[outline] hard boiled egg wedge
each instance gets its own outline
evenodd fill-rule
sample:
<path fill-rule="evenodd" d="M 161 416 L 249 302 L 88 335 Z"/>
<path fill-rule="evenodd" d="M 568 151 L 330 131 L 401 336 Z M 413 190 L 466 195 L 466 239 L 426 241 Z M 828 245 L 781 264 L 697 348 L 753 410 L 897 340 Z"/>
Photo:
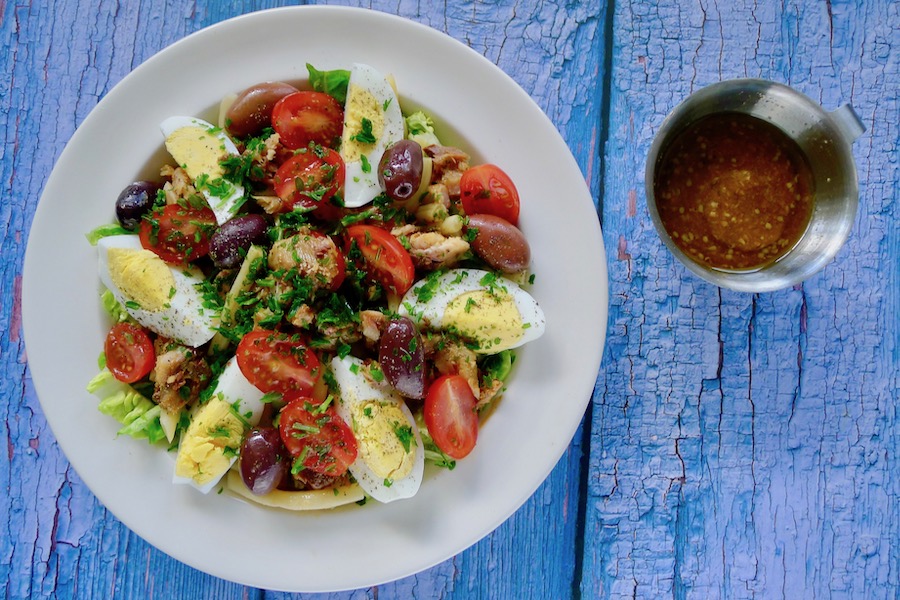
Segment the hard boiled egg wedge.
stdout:
<path fill-rule="evenodd" d="M 203 297 L 197 286 L 204 281 L 203 274 L 197 269 L 187 266 L 174 267 L 168 264 L 151 251 L 144 249 L 137 235 L 121 235 L 102 238 L 97 244 L 99 259 L 99 275 L 102 282 L 138 323 L 159 335 L 171 338 L 187 346 L 196 347 L 208 342 L 215 334 L 219 319 L 215 310 L 205 307 Z"/>
<path fill-rule="evenodd" d="M 384 76 L 371 66 L 355 63 L 351 68 L 344 110 L 344 120 L 340 153 L 345 163 L 344 204 L 352 209 L 367 204 L 383 191 L 380 185 L 377 172 L 379 163 L 386 148 L 404 137 L 404 122 L 399 103 L 394 89 Z"/>
<path fill-rule="evenodd" d="M 420 486 L 424 470 L 424 446 L 413 416 L 403 400 L 386 382 L 378 382 L 373 379 L 370 369 L 357 357 L 348 356 L 344 358 L 336 357 L 331 362 L 332 372 L 339 388 L 338 413 L 350 426 L 357 440 L 358 456 L 348 469 L 368 496 L 385 503 L 411 497 L 416 494 Z"/>
<path fill-rule="evenodd" d="M 246 430 L 250 427 L 257 424 L 263 411 L 262 392 L 246 379 L 239 367 L 236 358 L 231 358 L 218 378 L 212 397 L 195 410 L 189 426 L 182 437 L 176 459 L 173 482 L 190 484 L 203 493 L 209 492 L 236 461 Z"/>
<path fill-rule="evenodd" d="M 185 170 L 196 188 L 203 194 L 214 213 L 219 226 L 234 216 L 244 196 L 244 187 L 225 179 L 225 172 L 220 163 L 223 159 L 240 154 L 236 146 L 223 130 L 203 120 L 191 117 L 173 116 L 162 122 L 160 127 L 165 138 L 165 146 L 178 165 Z"/>
<path fill-rule="evenodd" d="M 545 329 L 544 313 L 533 297 L 512 281 L 490 272 L 476 269 L 453 269 L 442 274 L 436 273 L 414 284 L 402 299 L 398 313 L 420 321 L 425 327 L 440 330 L 452 329 L 475 343 L 474 352 L 482 354 L 492 354 L 520 346 L 541 336 Z"/>

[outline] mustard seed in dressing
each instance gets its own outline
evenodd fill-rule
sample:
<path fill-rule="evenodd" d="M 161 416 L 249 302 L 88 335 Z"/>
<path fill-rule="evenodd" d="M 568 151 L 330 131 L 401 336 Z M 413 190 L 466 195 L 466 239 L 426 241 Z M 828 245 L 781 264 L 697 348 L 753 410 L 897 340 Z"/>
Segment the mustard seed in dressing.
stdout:
<path fill-rule="evenodd" d="M 789 251 L 804 233 L 812 213 L 813 191 L 812 173 L 799 147 L 778 128 L 758 118 L 738 113 L 728 113 L 704 118 L 690 125 L 675 138 L 658 163 L 654 192 L 661 221 L 676 245 L 695 261 L 713 268 L 727 270 L 744 270 L 757 269 L 778 259 Z"/>

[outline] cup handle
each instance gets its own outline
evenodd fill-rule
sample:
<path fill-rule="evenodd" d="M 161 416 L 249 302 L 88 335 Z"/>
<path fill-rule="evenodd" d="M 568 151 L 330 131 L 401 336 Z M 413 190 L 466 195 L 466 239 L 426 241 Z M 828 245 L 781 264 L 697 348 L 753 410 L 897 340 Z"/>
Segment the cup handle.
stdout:
<path fill-rule="evenodd" d="M 865 125 L 850 104 L 845 104 L 831 112 L 830 116 L 847 141 L 851 144 L 863 133 L 866 131 Z"/>

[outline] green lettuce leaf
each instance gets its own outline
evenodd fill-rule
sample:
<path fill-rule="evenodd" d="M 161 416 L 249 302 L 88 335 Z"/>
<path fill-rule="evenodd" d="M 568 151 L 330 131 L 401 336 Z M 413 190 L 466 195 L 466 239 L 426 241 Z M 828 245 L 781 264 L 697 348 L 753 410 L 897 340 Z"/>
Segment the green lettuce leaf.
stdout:
<path fill-rule="evenodd" d="M 116 434 L 130 436 L 136 439 L 146 439 L 152 444 L 166 439 L 165 433 L 160 423 L 160 407 L 148 399 L 126 386 L 125 388 L 103 399 L 98 405 L 100 412 L 114 418 L 124 426 Z"/>
<path fill-rule="evenodd" d="M 86 389 L 89 393 L 96 393 L 108 385 L 113 385 L 117 383 L 113 375 L 105 366 L 105 355 L 101 353 L 102 361 L 104 363 L 101 367 L 101 371 L 87 384 Z M 102 362 L 99 358 L 97 363 Z M 117 389 L 120 386 L 116 385 Z"/>
<path fill-rule="evenodd" d="M 328 71 L 320 71 L 307 62 L 306 66 L 309 73 L 309 78 L 310 84 L 315 91 L 327 93 L 333 97 L 343 106 L 346 100 L 346 98 L 350 75 L 350 71 L 341 69 Z"/>
<path fill-rule="evenodd" d="M 123 235 L 134 234 L 134 232 L 126 229 L 117 224 L 105 224 L 97 227 L 85 235 L 91 246 L 96 246 L 98 241 L 102 238 L 115 235 Z"/>
<path fill-rule="evenodd" d="M 101 295 L 101 304 L 103 308 L 115 322 L 120 322 L 131 321 L 131 318 L 122 304 L 118 302 L 114 295 L 110 290 L 106 289 Z"/>
<path fill-rule="evenodd" d="M 503 350 L 500 353 L 486 357 L 481 366 L 485 375 L 485 379 L 505 381 L 511 372 L 513 364 L 515 360 L 515 355 L 512 350 Z"/>
<path fill-rule="evenodd" d="M 415 141 L 423 148 L 433 145 L 440 145 L 440 141 L 435 134 L 432 119 L 420 110 L 406 117 L 406 121 L 408 132 L 408 139 Z"/>

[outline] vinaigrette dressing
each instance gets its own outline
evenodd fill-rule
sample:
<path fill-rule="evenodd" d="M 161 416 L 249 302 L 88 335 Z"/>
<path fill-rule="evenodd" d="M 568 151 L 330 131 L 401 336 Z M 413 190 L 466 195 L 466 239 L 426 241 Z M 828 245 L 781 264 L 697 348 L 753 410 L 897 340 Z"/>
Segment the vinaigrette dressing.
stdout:
<path fill-rule="evenodd" d="M 676 245 L 692 259 L 711 268 L 725 270 L 754 270 L 778 260 L 796 245 L 808 226 L 812 211 L 814 190 L 811 171 L 797 144 L 776 127 L 758 118 L 743 114 L 734 113 L 706 117 L 690 125 L 676 137 L 660 160 L 653 188 L 661 221 Z"/>

